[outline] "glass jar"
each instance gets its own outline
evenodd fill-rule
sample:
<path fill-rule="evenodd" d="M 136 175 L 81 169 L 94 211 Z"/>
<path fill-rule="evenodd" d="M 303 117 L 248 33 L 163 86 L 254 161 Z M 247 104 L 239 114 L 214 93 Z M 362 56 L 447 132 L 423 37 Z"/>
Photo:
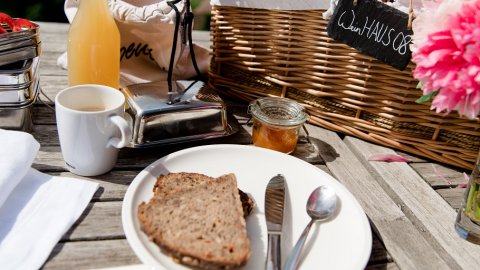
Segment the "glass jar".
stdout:
<path fill-rule="evenodd" d="M 266 97 L 255 100 L 249 104 L 249 111 L 252 115 L 253 123 L 252 139 L 255 146 L 271 149 L 285 153 L 289 153 L 293 152 L 297 144 L 300 129 L 307 119 L 307 115 L 303 106 L 296 102 L 288 98 L 270 97 Z"/>

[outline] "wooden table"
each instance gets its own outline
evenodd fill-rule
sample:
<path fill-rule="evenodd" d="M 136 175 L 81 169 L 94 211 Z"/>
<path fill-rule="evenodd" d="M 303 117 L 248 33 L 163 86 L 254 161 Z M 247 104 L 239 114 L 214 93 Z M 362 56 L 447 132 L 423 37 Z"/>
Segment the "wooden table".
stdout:
<path fill-rule="evenodd" d="M 308 145 L 304 142 L 300 143 L 294 155 L 326 171 L 347 187 L 360 203 L 370 220 L 373 233 L 373 246 L 367 269 L 480 269 L 480 246 L 474 245 L 459 238 L 454 230 L 455 213 L 462 201 L 464 189 L 457 186 L 464 182 L 463 170 L 400 153 L 413 159 L 411 163 L 396 163 L 374 162 L 366 160 L 371 153 L 395 153 L 395 151 L 351 137 L 347 137 L 312 125 L 307 125 L 313 143 L 319 151 L 313 155 L 303 150 Z M 141 263 L 127 243 L 122 227 L 121 214 L 122 199 L 130 183 L 138 173 L 148 165 L 165 155 L 178 150 L 198 145 L 222 143 L 237 144 L 251 144 L 251 126 L 247 124 L 248 117 L 245 104 L 232 103 L 229 107 L 241 125 L 240 131 L 229 137 L 196 143 L 191 143 L 145 150 L 135 149 L 122 149 L 115 170 L 101 176 L 86 179 L 100 183 L 100 188 L 81 217 L 56 246 L 43 268 L 48 269 L 92 269 Z M 67 86 L 67 73 L 56 65 L 57 57 L 66 50 L 68 24 L 41 23 L 42 50 L 40 70 L 42 90 L 52 101 L 57 92 Z M 64 169 L 56 128 L 54 112 L 46 106 L 38 102 L 33 108 L 34 136 L 42 145 L 33 167 L 48 174 L 77 177 Z M 194 32 L 196 43 L 209 44 L 208 32 Z M 42 95 L 42 100 L 49 103 Z"/>

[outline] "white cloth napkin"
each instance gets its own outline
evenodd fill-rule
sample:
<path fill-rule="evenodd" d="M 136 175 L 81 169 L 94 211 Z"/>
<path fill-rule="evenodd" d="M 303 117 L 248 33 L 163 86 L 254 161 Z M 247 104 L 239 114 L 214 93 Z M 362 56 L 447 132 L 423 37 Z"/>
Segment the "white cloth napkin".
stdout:
<path fill-rule="evenodd" d="M 0 160 L 0 269 L 39 269 L 48 257 L 55 245 L 74 223 L 85 209 L 98 187 L 97 183 L 72 178 L 49 176 L 30 167 L 40 147 L 39 143 L 28 133 L 16 131 L 9 131 L 0 129 L 0 147 L 1 151 Z"/>

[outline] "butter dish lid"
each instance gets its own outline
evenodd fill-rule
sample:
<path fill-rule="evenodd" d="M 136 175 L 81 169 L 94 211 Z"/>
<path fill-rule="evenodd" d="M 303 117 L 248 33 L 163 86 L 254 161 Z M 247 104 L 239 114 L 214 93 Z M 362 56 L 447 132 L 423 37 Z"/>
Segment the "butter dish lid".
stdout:
<path fill-rule="evenodd" d="M 238 131 L 238 125 L 234 117 L 227 117 L 226 107 L 223 101 L 213 90 L 200 81 L 172 81 L 172 91 L 168 91 L 169 87 L 167 81 L 157 81 L 155 82 L 144 83 L 127 86 L 121 89 L 127 99 L 128 107 L 126 111 L 131 117 L 133 134 L 131 146 L 135 148 L 190 141 L 202 140 L 211 138 L 227 136 Z"/>
<path fill-rule="evenodd" d="M 144 83 L 131 85 L 121 89 L 126 96 L 128 103 L 137 115 L 149 115 L 168 112 L 174 110 L 182 110 L 199 107 L 210 106 L 217 106 L 222 107 L 222 99 L 210 93 L 206 94 L 200 91 L 204 87 L 204 83 L 200 81 L 178 81 L 172 82 L 172 92 L 168 91 L 168 81 L 157 81 L 155 82 Z"/>

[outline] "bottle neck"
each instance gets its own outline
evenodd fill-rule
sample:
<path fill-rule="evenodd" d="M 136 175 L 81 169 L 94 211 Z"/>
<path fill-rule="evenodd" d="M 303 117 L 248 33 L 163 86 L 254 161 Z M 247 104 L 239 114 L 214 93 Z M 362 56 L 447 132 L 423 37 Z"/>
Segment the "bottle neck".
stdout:
<path fill-rule="evenodd" d="M 108 11 L 109 9 L 108 4 L 108 0 L 80 0 L 80 3 L 78 7 L 78 11 L 85 10 L 83 9 L 87 9 L 91 12 L 96 10 L 92 10 L 92 9 L 96 9 L 99 11 Z"/>
<path fill-rule="evenodd" d="M 84 20 L 86 19 L 92 22 L 98 21 L 98 23 L 106 18 L 113 18 L 108 5 L 108 0 L 80 0 L 80 3 L 78 7 L 77 14 L 82 14 L 81 16 L 77 16 Z"/>

